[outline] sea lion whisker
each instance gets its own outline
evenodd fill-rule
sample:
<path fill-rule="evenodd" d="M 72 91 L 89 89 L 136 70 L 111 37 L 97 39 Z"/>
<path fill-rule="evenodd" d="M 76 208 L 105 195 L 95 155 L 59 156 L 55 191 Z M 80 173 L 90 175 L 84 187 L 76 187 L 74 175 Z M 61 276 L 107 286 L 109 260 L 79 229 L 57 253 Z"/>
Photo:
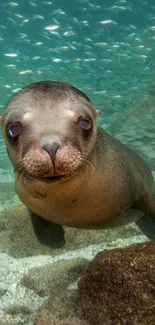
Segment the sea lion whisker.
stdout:
<path fill-rule="evenodd" d="M 16 172 L 22 172 L 24 170 L 23 161 L 21 161 L 15 166 L 14 170 L 14 174 Z"/>
<path fill-rule="evenodd" d="M 27 178 L 29 177 L 28 173 L 25 171 L 25 167 L 24 166 L 23 161 L 22 161 L 18 162 L 18 163 L 15 167 L 13 173 L 15 174 L 16 172 L 17 176 L 17 179 L 19 179 L 21 175 L 22 175 Z"/>
<path fill-rule="evenodd" d="M 87 166 L 91 166 L 89 167 L 94 168 L 94 164 L 92 159 L 91 158 L 91 157 L 84 153 L 83 152 L 82 157 L 83 165 Z"/>
<path fill-rule="evenodd" d="M 85 162 L 84 161 L 83 165 L 86 169 L 90 170 L 90 168 L 93 169 L 95 167 L 93 166 L 92 165 Z"/>
<path fill-rule="evenodd" d="M 94 167 L 94 165 L 92 161 L 88 159 L 86 159 L 83 161 L 83 165 L 88 168 L 91 167 L 92 170 Z"/>
<path fill-rule="evenodd" d="M 26 173 L 24 169 L 23 173 L 22 173 L 25 178 L 27 178 L 27 180 L 35 181 L 37 179 L 28 173 L 27 172 Z"/>

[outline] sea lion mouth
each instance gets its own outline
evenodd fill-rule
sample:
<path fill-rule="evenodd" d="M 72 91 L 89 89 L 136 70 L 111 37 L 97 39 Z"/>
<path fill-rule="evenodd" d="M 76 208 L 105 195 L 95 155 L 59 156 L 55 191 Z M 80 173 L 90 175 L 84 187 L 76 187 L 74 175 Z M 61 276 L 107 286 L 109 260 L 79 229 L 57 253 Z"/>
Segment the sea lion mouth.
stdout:
<path fill-rule="evenodd" d="M 67 179 L 71 176 L 67 175 L 58 175 L 43 177 L 44 176 L 39 177 L 32 175 L 29 173 L 25 172 L 24 171 L 23 176 L 26 178 L 33 181 L 38 181 L 48 183 L 53 183 L 61 181 L 59 180 L 64 181 L 66 179 Z"/>
<path fill-rule="evenodd" d="M 56 182 L 62 179 L 67 178 L 67 176 L 65 175 L 60 175 L 56 176 L 44 177 L 37 178 L 35 178 L 41 180 L 39 181 L 48 182 Z"/>
<path fill-rule="evenodd" d="M 20 176 L 21 176 L 31 181 L 37 182 L 38 180 L 39 182 L 52 183 L 61 182 L 66 180 L 70 178 L 74 175 L 76 171 L 62 171 L 58 170 L 57 172 L 55 169 L 53 175 L 52 172 L 48 170 L 47 169 L 47 173 L 43 172 L 41 171 L 43 170 L 35 170 L 35 167 L 31 172 L 31 168 L 25 168 L 25 167 L 22 161 L 21 163 L 17 164 L 16 168 L 15 166 L 14 172 L 17 173 L 17 177 L 20 178 Z"/>

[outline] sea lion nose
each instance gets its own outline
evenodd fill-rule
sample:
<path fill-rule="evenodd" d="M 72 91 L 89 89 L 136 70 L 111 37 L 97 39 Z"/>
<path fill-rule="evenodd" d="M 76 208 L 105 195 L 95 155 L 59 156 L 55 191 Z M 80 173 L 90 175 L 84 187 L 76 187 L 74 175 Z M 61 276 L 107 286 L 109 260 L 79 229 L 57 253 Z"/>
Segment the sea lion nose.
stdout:
<path fill-rule="evenodd" d="M 55 142 L 51 143 L 53 144 L 47 144 L 43 145 L 42 149 L 43 148 L 46 152 L 47 151 L 51 158 L 53 165 L 54 166 L 55 166 L 55 162 L 56 154 L 60 146 L 59 143 Z"/>

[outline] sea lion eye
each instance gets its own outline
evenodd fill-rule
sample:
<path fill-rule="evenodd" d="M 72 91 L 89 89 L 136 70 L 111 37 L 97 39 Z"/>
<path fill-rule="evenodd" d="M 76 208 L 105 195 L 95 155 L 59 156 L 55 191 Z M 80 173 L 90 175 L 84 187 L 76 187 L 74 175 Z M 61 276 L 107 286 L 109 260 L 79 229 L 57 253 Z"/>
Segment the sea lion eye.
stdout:
<path fill-rule="evenodd" d="M 22 125 L 19 123 L 12 123 L 8 125 L 7 128 L 7 134 L 10 139 L 13 140 L 17 139 L 17 138 L 20 133 L 22 129 Z"/>
<path fill-rule="evenodd" d="M 81 126 L 79 127 L 85 131 L 91 131 L 92 127 L 92 122 L 89 118 L 85 117 L 87 118 L 81 117 L 79 117 L 78 121 L 78 125 Z"/>

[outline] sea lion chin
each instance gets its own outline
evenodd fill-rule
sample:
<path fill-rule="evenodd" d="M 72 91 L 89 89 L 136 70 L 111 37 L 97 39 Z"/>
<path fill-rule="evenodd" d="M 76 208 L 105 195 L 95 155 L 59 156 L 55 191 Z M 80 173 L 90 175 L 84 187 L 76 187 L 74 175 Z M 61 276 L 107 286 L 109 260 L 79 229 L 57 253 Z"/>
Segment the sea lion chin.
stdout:
<path fill-rule="evenodd" d="M 49 223 L 54 225 L 54 236 L 57 228 L 59 235 L 63 237 L 62 225 L 80 228 L 102 228 L 118 226 L 128 223 L 145 214 L 154 222 L 155 218 L 154 181 L 150 170 L 143 160 L 128 148 L 98 127 L 96 121 L 98 113 L 86 95 L 76 88 L 63 82 L 53 81 L 42 81 L 30 85 L 22 89 L 12 97 L 6 105 L 1 120 L 2 130 L 9 156 L 15 170 L 15 180 L 17 193 L 22 201 L 28 208 L 32 216 L 35 230 L 40 238 L 44 223 L 45 229 L 50 228 Z"/>

